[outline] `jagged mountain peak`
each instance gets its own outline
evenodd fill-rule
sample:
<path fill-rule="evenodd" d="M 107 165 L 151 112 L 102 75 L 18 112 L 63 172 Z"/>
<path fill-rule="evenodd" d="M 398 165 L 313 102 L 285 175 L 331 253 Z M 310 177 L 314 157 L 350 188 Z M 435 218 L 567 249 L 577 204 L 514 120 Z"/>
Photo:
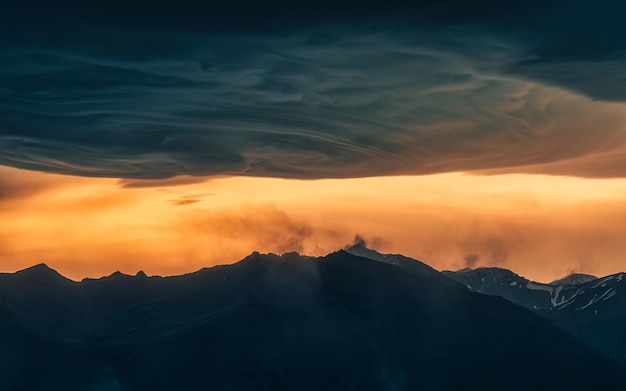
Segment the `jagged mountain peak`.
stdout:
<path fill-rule="evenodd" d="M 247 262 L 254 262 L 272 260 L 281 260 L 286 261 L 299 259 L 304 258 L 309 258 L 311 257 L 301 255 L 297 252 L 287 252 L 280 255 L 273 253 L 261 253 L 256 250 L 238 262 L 246 263 Z"/>
<path fill-rule="evenodd" d="M 19 278 L 24 278 L 31 279 L 39 281 L 71 281 L 62 275 L 54 269 L 53 269 L 44 263 L 40 263 L 35 265 L 21 270 L 13 274 Z"/>
<path fill-rule="evenodd" d="M 455 279 L 457 279 L 461 276 L 465 276 L 468 278 L 480 278 L 484 283 L 485 279 L 495 281 L 515 281 L 522 280 L 526 281 L 528 280 L 508 269 L 497 267 L 480 267 L 475 269 L 467 268 L 468 267 L 455 271 L 443 271 L 444 274 L 450 277 L 457 276 Z"/>
<path fill-rule="evenodd" d="M 104 278 L 120 278 L 127 277 L 131 277 L 133 276 L 120 272 L 122 271 L 118 271 L 120 270 L 113 272 L 113 273 L 106 277 Z"/>
<path fill-rule="evenodd" d="M 45 272 L 55 272 L 56 274 L 56 270 L 55 270 L 50 267 L 45 263 L 41 263 L 34 265 L 18 271 L 17 270 L 16 274 L 21 273 L 27 273 L 38 272 L 36 273 Z"/>
<path fill-rule="evenodd" d="M 367 258 L 374 260 L 383 261 L 390 263 L 391 260 L 395 260 L 402 259 L 411 260 L 417 262 L 421 262 L 415 259 L 407 257 L 401 254 L 388 254 L 382 253 L 378 251 L 367 246 L 366 242 L 358 241 L 355 243 L 347 246 L 340 250 L 348 253 L 352 255 Z"/>

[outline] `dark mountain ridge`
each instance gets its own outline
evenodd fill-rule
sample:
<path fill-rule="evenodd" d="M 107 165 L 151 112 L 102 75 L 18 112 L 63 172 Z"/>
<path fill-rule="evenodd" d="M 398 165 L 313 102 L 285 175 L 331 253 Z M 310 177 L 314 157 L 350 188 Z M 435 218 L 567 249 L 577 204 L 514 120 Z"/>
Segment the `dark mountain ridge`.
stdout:
<path fill-rule="evenodd" d="M 33 271 L 0 275 L 0 325 L 3 348 L 0 352 L 0 386 L 4 389 L 106 389 L 113 390 L 184 389 L 411 389 L 447 390 L 466 389 L 468 384 L 481 384 L 481 389 L 578 388 L 625 389 L 624 368 L 536 315 L 505 300 L 473 293 L 456 283 L 445 283 L 442 276 L 420 267 L 411 270 L 339 251 L 322 258 L 254 253 L 236 264 L 216 267 L 177 277 L 152 277 L 115 274 L 106 278 L 73 282 L 40 267 Z M 50 283 L 23 276 L 46 276 Z"/>

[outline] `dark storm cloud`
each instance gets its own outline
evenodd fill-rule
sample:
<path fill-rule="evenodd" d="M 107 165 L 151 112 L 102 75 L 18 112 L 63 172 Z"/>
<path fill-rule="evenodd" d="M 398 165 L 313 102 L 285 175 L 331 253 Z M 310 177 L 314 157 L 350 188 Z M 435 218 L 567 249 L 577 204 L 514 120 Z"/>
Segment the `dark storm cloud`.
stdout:
<path fill-rule="evenodd" d="M 192 195 L 187 195 L 178 197 L 167 201 L 176 206 L 181 206 L 193 204 L 204 201 L 204 198 L 214 195 L 212 194 L 190 194 Z"/>
<path fill-rule="evenodd" d="M 40 29 L 0 41 L 0 164 L 68 174 L 156 180 L 178 176 L 237 175 L 314 178 L 426 173 L 535 166 L 609 151 L 625 143 L 626 112 L 623 105 L 625 72 L 624 43 L 602 32 L 619 33 L 624 28 L 613 17 L 604 31 L 595 20 L 582 25 L 593 32 L 572 32 L 580 47 L 568 47 L 559 31 L 577 21 L 590 19 L 576 1 L 567 17 L 556 18 L 559 3 L 505 6 L 490 1 L 491 8 L 470 9 L 461 2 L 439 3 L 420 3 L 401 17 L 393 1 L 385 11 L 369 3 L 351 13 L 349 8 L 338 7 L 335 14 L 323 3 L 302 12 L 293 7 L 274 9 L 248 5 L 244 12 L 227 5 L 212 7 L 195 2 L 185 10 L 132 2 L 120 16 L 109 3 L 97 12 L 68 6 L 68 13 L 50 10 L 58 17 L 39 20 Z M 21 33 L 24 27 L 9 21 L 3 29 Z M 595 172 L 573 170 L 570 175 L 601 176 Z M 27 14 L 27 8 L 15 8 L 15 15 Z M 533 28 L 524 27 L 523 20 L 533 20 Z"/>
<path fill-rule="evenodd" d="M 165 188 L 173 186 L 179 186 L 200 183 L 207 181 L 207 178 L 202 177 L 184 176 L 178 176 L 165 179 L 156 179 L 152 180 L 148 179 L 139 180 L 127 179 L 120 179 L 117 184 L 122 188 L 143 188 L 150 187 Z"/>
<path fill-rule="evenodd" d="M 191 199 L 175 199 L 173 200 L 169 200 L 170 203 L 176 206 L 183 206 L 192 204 L 197 203 L 202 201 L 203 200 Z"/>
<path fill-rule="evenodd" d="M 504 17 L 501 22 L 495 23 L 493 32 L 509 36 L 527 47 L 531 55 L 528 59 L 511 64 L 511 74 L 578 92 L 597 100 L 626 101 L 626 43 L 623 39 L 626 35 L 626 25 L 622 22 L 626 9 L 626 2 L 611 0 L 594 1 L 575 0 L 570 2 L 550 1 L 535 9 L 529 8 L 532 14 Z"/>

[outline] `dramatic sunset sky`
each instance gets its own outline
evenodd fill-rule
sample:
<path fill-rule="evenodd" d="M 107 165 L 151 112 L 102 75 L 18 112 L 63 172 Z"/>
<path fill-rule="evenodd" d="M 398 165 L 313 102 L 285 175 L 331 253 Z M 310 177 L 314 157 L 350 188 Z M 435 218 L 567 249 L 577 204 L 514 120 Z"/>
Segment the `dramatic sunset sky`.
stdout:
<path fill-rule="evenodd" d="M 534 280 L 549 281 L 575 271 L 603 275 L 626 270 L 626 44 L 625 3 L 618 1 L 533 1 L 511 4 L 499 1 L 422 1 L 408 9 L 393 1 L 346 6 L 336 3 L 299 4 L 179 1 L 172 5 L 147 0 L 85 4 L 28 0 L 13 4 L 0 17 L 0 271 L 11 272 L 43 261 L 70 278 L 97 277 L 116 271 L 169 275 L 194 271 L 202 267 L 237 261 L 252 251 L 322 255 L 345 246 L 359 236 L 381 252 L 403 253 L 441 269 L 500 265 Z"/>

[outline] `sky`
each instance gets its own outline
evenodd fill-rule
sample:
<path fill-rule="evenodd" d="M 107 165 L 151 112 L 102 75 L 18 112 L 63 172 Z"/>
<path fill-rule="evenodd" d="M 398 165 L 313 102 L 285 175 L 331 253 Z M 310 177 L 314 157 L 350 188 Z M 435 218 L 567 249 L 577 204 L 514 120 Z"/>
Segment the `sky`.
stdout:
<path fill-rule="evenodd" d="M 603 275 L 626 270 L 626 133 L 626 26 L 621 20 L 626 4 L 616 1 L 531 1 L 512 5 L 504 2 L 420 1 L 409 7 L 398 2 L 363 2 L 357 6 L 340 3 L 230 2 L 223 4 L 186 0 L 172 4 L 141 0 L 83 3 L 28 0 L 13 4 L 0 17 L 0 222 L 0 271 L 14 271 L 43 261 L 73 279 L 106 275 L 116 270 L 164 275 L 187 273 L 206 266 L 235 262 L 253 251 L 322 255 L 362 238 L 374 249 L 416 257 L 438 269 L 490 266 L 505 267 L 534 280 L 549 281 L 575 271 Z"/>

